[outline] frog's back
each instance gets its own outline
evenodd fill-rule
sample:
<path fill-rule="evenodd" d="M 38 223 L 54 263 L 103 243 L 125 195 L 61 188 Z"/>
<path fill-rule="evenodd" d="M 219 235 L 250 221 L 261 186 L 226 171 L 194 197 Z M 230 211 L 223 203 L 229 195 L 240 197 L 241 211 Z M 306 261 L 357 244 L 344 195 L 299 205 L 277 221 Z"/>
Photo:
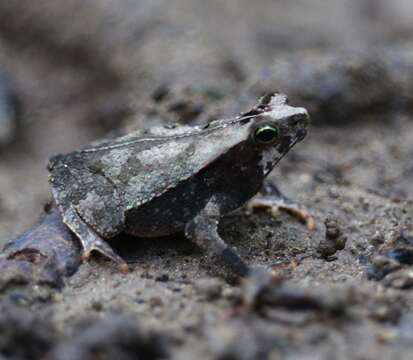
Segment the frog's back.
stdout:
<path fill-rule="evenodd" d="M 206 129 L 186 127 L 182 129 L 146 134 L 138 136 L 130 135 L 114 141 L 109 141 L 68 154 L 57 157 L 52 163 L 58 162 L 58 166 L 50 166 L 52 176 L 66 183 L 64 188 L 79 188 L 78 183 L 89 179 L 90 176 L 79 176 L 83 172 L 100 175 L 115 186 L 121 199 L 122 206 L 124 210 L 134 209 L 160 196 L 196 174 L 239 142 L 246 131 L 240 127 L 238 132 L 229 126 L 218 126 Z M 67 167 L 75 170 L 70 172 L 78 176 L 61 176 L 64 172 L 68 174 Z"/>

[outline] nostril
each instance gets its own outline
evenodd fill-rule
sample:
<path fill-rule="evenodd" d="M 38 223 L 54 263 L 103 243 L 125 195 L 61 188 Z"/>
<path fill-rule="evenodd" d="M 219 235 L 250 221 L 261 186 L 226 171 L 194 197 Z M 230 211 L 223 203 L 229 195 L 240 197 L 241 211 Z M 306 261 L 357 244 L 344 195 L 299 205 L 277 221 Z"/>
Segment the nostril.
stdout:
<path fill-rule="evenodd" d="M 295 127 L 297 126 L 300 120 L 298 116 L 296 115 L 291 118 L 289 124 L 290 122 L 290 126 Z"/>
<path fill-rule="evenodd" d="M 303 123 L 305 123 L 307 117 L 302 114 L 298 114 L 293 116 L 292 116 L 289 121 L 289 125 L 293 127 L 296 127 Z"/>
<path fill-rule="evenodd" d="M 304 129 L 299 129 L 297 132 L 297 139 L 300 141 L 304 139 L 307 133 L 308 132 Z"/>

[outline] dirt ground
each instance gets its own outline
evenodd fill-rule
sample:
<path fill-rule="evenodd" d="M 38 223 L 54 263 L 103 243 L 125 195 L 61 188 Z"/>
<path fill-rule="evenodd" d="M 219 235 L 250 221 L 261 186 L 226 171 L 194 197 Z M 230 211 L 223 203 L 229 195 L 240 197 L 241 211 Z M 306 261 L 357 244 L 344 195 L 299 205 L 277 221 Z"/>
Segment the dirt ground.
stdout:
<path fill-rule="evenodd" d="M 211 275 L 211 267 L 198 249 L 181 235 L 163 239 L 135 239 L 121 235 L 112 245 L 129 262 L 131 270 L 126 276 L 100 257 L 81 265 L 61 289 L 15 277 L 6 278 L 7 259 L 0 259 L 0 359 L 246 359 L 410 359 L 413 348 L 413 121 L 413 77 L 412 8 L 408 1 L 342 1 L 300 0 L 220 1 L 112 0 L 34 2 L 30 4 L 12 0 L 0 3 L 0 221 L 0 242 L 1 246 L 37 222 L 50 198 L 45 165 L 49 156 L 69 151 L 96 139 L 124 133 L 133 128 L 172 123 L 196 124 L 246 111 L 265 91 L 285 91 L 294 105 L 307 107 L 314 122 L 305 140 L 294 148 L 270 175 L 285 195 L 305 205 L 316 218 L 317 230 L 311 231 L 288 214 L 281 213 L 275 218 L 263 210 L 248 214 L 244 208 L 224 218 L 220 226 L 220 234 L 250 265 L 273 271 L 272 280 L 260 270 L 237 286 Z"/>

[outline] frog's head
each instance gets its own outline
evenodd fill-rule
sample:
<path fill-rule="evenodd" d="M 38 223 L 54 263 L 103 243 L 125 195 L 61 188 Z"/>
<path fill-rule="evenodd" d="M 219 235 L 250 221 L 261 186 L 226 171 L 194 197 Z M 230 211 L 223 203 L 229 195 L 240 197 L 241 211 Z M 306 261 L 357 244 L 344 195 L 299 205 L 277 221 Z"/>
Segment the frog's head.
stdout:
<path fill-rule="evenodd" d="M 252 120 L 250 128 L 250 135 L 254 144 L 261 155 L 261 159 L 260 164 L 263 170 L 263 175 L 266 176 L 288 151 L 293 146 L 298 142 L 302 140 L 306 135 L 310 120 L 308 113 L 305 108 L 292 107 L 287 104 L 287 97 L 282 94 L 275 93 L 264 96 L 259 102 L 254 109 L 247 113 L 240 115 L 246 119 L 252 116 Z"/>

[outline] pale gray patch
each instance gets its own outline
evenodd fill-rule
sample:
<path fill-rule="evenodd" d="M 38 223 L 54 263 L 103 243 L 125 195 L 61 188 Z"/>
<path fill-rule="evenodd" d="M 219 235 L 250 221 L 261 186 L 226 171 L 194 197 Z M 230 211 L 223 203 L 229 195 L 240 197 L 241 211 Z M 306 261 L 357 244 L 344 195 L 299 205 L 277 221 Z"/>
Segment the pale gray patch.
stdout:
<path fill-rule="evenodd" d="M 121 148 L 114 151 L 112 151 L 105 154 L 100 158 L 100 162 L 104 165 L 105 174 L 111 178 L 116 178 L 120 176 L 122 169 L 130 158 L 132 154 L 132 150 L 128 148 Z"/>
<path fill-rule="evenodd" d="M 274 146 L 271 146 L 262 151 L 261 155 L 261 159 L 259 163 L 259 165 L 263 171 L 263 175 L 266 176 L 273 168 L 282 156 Z"/>
<path fill-rule="evenodd" d="M 286 95 L 284 94 L 279 94 L 277 93 L 271 97 L 271 102 L 270 100 L 269 105 L 274 106 L 281 106 L 285 105 L 288 99 Z"/>
<path fill-rule="evenodd" d="M 281 119 L 290 117 L 296 115 L 301 115 L 308 116 L 307 110 L 303 108 L 293 107 L 286 105 L 282 105 L 278 106 L 274 106 L 271 111 L 266 112 L 261 115 L 266 115 L 271 117 L 275 119 Z"/>
<path fill-rule="evenodd" d="M 82 209 L 82 215 L 86 218 L 93 218 L 95 210 L 102 210 L 105 208 L 105 204 L 102 200 L 102 195 L 97 194 L 95 190 L 88 192 L 85 198 L 80 200 L 79 201 L 77 206 L 75 206 L 79 209 Z"/>
<path fill-rule="evenodd" d="M 162 165 L 165 158 L 177 158 L 181 154 L 183 154 L 186 149 L 190 144 L 186 142 L 175 142 L 172 147 L 170 143 L 165 143 L 154 146 L 148 149 L 141 152 L 137 155 L 138 160 L 140 161 L 143 166 L 148 165 L 153 166 L 156 172 L 156 165 Z"/>
<path fill-rule="evenodd" d="M 190 132 L 192 132 L 196 133 L 197 131 L 201 131 L 201 127 L 193 127 L 185 125 L 180 125 L 174 128 L 158 127 L 156 127 L 152 128 L 148 130 L 148 134 L 156 136 L 170 136 L 186 134 Z"/>

